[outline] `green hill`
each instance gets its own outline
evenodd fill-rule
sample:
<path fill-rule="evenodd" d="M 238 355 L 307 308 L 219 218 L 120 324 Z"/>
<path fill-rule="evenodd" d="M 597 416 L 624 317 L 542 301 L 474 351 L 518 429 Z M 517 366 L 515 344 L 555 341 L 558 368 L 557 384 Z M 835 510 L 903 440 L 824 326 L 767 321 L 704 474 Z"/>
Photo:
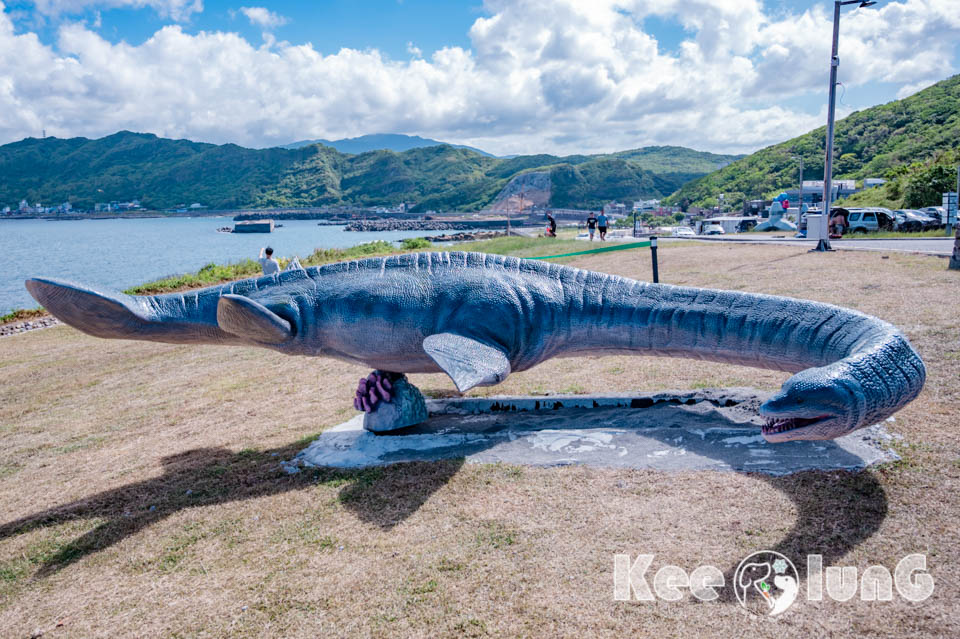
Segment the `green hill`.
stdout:
<path fill-rule="evenodd" d="M 43 138 L 30 138 L 0 147 L 0 203 L 14 206 L 22 199 L 49 205 L 69 201 L 79 208 L 91 208 L 95 202 L 139 199 L 148 206 L 163 208 L 199 202 L 215 208 L 237 207 L 253 201 L 257 192 L 273 186 L 287 168 L 309 156 L 312 151 L 275 149 L 255 150 L 232 145 L 217 145 L 159 138 L 151 134 L 121 132 L 98 140 Z"/>
<path fill-rule="evenodd" d="M 956 75 L 906 98 L 856 112 L 837 122 L 835 133 L 834 178 L 854 179 L 884 176 L 893 181 L 882 187 L 857 195 L 856 201 L 878 204 L 917 206 L 931 203 L 933 195 L 942 191 L 942 172 L 954 159 L 953 151 L 960 136 L 960 75 Z M 724 193 L 726 202 L 738 207 L 744 200 L 772 196 L 782 190 L 797 186 L 798 162 L 790 156 L 802 155 L 805 179 L 822 179 L 825 153 L 825 126 L 807 134 L 758 151 L 723 168 L 686 184 L 667 199 L 673 204 L 686 200 L 696 206 L 714 206 L 720 193 Z"/>
<path fill-rule="evenodd" d="M 702 175 L 739 157 L 711 154 L 678 147 L 654 147 L 605 155 L 560 157 L 543 154 L 502 159 L 480 154 L 467 149 L 443 145 L 398 152 L 379 150 L 353 156 L 339 153 L 325 147 L 317 155 L 290 167 L 275 187 L 260 194 L 254 204 L 261 207 L 349 203 L 363 205 L 393 204 L 402 200 L 416 202 L 416 210 L 477 210 L 489 204 L 514 176 L 529 171 L 550 171 L 553 185 L 551 206 L 578 208 L 595 207 L 615 199 L 664 197 L 689 180 Z"/>
<path fill-rule="evenodd" d="M 274 148 L 255 150 L 232 145 L 212 145 L 124 131 L 101 139 L 30 138 L 0 147 L 0 203 L 14 207 L 22 199 L 47 205 L 70 201 L 78 209 L 90 209 L 94 203 L 139 199 L 144 206 L 158 210 L 198 202 L 212 209 L 287 206 L 315 206 L 331 204 L 390 205 L 403 201 L 415 203 L 418 210 L 476 210 L 488 205 L 513 177 L 525 171 L 550 171 L 554 189 L 551 205 L 566 207 L 594 207 L 612 199 L 664 197 L 687 182 L 739 157 L 704 153 L 678 147 L 652 147 L 606 155 L 560 157 L 541 155 L 496 158 L 467 149 L 444 145 L 416 148 L 400 152 L 381 150 L 352 155 L 318 144 L 294 149 Z"/>

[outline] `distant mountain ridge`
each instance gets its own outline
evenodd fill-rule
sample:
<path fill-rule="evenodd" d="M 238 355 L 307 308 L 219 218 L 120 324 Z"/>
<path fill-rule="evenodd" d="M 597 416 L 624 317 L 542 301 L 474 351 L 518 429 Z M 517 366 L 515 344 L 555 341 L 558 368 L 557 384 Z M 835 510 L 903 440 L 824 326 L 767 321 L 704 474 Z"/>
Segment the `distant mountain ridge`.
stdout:
<path fill-rule="evenodd" d="M 499 158 L 447 145 L 419 147 L 400 152 L 380 150 L 348 155 L 324 144 L 292 148 L 249 149 L 232 144 L 219 145 L 161 138 L 151 134 L 124 131 L 99 139 L 29 138 L 0 147 L 0 205 L 15 207 L 22 200 L 49 205 L 70 201 L 75 208 L 90 209 L 95 203 L 138 199 L 147 208 L 166 209 L 198 202 L 211 209 L 338 205 L 379 206 L 412 203 L 416 210 L 478 210 L 488 206 L 514 177 L 527 172 L 547 173 L 552 184 L 549 205 L 567 208 L 595 208 L 609 201 L 664 197 L 689 181 L 740 157 L 700 152 L 680 147 L 650 147 L 611 154 L 566 156 L 536 155 Z"/>
<path fill-rule="evenodd" d="M 956 165 L 952 164 L 960 134 L 960 75 L 955 75 L 907 97 L 853 113 L 837 122 L 835 132 L 834 161 L 834 179 L 861 179 L 869 177 L 884 177 L 891 181 L 886 185 L 857 195 L 853 200 L 861 203 L 924 206 L 934 203 L 938 192 L 952 190 L 950 175 L 956 176 Z M 783 189 L 796 187 L 799 179 L 799 157 L 803 157 L 804 177 L 808 180 L 823 180 L 825 148 L 825 126 L 806 134 L 760 150 L 707 175 L 688 182 L 667 199 L 673 204 L 685 200 L 696 206 L 715 206 L 720 193 L 725 194 L 726 203 L 737 206 L 745 200 L 770 197 Z"/>
<path fill-rule="evenodd" d="M 332 141 L 324 139 L 304 140 L 280 146 L 279 148 L 290 149 L 296 149 L 315 144 L 321 144 L 334 148 L 342 153 L 358 154 L 378 150 L 388 150 L 399 152 L 410 150 L 416 148 L 444 145 L 471 150 L 485 156 L 497 157 L 480 149 L 464 145 L 452 144 L 418 136 L 412 136 L 400 134 L 369 134 L 353 138 L 346 138 Z"/>

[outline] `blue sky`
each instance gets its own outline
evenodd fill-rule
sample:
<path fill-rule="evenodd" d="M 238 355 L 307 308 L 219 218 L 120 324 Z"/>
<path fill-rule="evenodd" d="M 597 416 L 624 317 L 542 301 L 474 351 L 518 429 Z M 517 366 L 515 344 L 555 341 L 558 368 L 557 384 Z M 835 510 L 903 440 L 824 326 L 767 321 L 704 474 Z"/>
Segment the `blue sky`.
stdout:
<path fill-rule="evenodd" d="M 459 2 L 455 0 L 322 0 L 318 2 L 233 2 L 217 0 L 205 0 L 201 11 L 180 22 L 186 32 L 213 31 L 233 31 L 256 43 L 260 38 L 262 29 L 252 24 L 238 9 L 243 6 L 261 6 L 287 19 L 287 23 L 272 29 L 277 39 L 299 44 L 309 42 L 324 53 L 333 53 L 342 48 L 368 49 L 375 48 L 394 58 L 408 59 L 407 44 L 412 42 L 427 54 L 446 46 L 470 47 L 468 32 L 475 19 L 484 13 L 481 2 Z M 68 18 L 94 24 L 99 13 L 101 25 L 96 31 L 111 42 L 125 41 L 131 44 L 140 44 L 171 21 L 149 6 L 112 8 L 93 5 L 68 14 Z M 9 2 L 8 11 L 23 11 L 22 29 L 37 32 L 45 42 L 55 42 L 59 20 L 41 17 L 44 26 L 39 28 L 34 2 Z"/>
<path fill-rule="evenodd" d="M 312 137 L 334 138 L 382 132 L 414 134 L 478 146 L 499 153 L 608 151 L 651 144 L 675 144 L 722 152 L 746 152 L 823 125 L 832 3 L 803 0 L 485 0 L 326 0 L 319 2 L 232 2 L 221 0 L 0 0 L 0 83 L 13 89 L 0 95 L 0 108 L 11 108 L 14 117 L 0 124 L 0 144 L 33 134 L 38 126 L 57 136 L 99 136 L 124 128 L 201 140 L 263 146 Z M 902 97 L 957 72 L 960 20 L 954 0 L 887 0 L 870 9 L 845 9 L 841 24 L 841 114 Z"/>

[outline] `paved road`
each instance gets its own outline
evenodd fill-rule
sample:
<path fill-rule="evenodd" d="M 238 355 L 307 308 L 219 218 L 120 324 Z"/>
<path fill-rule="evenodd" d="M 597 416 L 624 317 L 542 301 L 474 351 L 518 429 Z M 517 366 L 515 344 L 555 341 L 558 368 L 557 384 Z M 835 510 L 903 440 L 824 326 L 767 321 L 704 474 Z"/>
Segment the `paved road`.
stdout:
<path fill-rule="evenodd" d="M 954 241 L 952 237 L 938 238 L 894 239 L 871 239 L 831 240 L 832 248 L 847 250 L 872 250 L 916 252 L 948 256 L 952 254 Z M 695 238 L 684 238 L 706 241 L 765 243 L 806 246 L 812 248 L 816 246 L 817 241 L 791 238 L 752 238 L 746 235 L 741 236 L 732 235 L 717 239 Z M 661 238 L 666 241 L 680 238 Z"/>

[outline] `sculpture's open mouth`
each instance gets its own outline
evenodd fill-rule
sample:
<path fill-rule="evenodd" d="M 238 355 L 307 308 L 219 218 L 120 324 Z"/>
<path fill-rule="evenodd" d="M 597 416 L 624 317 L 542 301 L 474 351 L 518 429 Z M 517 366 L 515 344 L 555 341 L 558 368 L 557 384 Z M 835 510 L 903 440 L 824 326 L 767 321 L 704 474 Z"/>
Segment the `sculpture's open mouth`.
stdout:
<path fill-rule="evenodd" d="M 766 418 L 766 422 L 762 427 L 762 433 L 765 435 L 773 435 L 789 431 L 808 426 L 832 417 L 831 415 L 823 415 L 812 418 L 783 418 L 779 419 L 771 418 Z"/>

